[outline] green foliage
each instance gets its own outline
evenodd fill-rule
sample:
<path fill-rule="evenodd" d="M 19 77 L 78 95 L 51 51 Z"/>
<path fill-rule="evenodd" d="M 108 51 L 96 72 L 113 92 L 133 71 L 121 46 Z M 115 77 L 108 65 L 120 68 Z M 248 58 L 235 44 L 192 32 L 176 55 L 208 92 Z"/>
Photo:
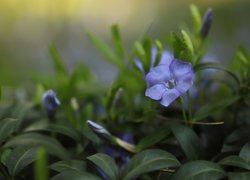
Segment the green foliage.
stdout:
<path fill-rule="evenodd" d="M 48 174 L 48 167 L 47 169 L 48 163 L 48 159 L 46 150 L 43 148 L 39 148 L 37 152 L 37 160 L 35 164 L 35 180 L 48 180 L 49 175 Z"/>

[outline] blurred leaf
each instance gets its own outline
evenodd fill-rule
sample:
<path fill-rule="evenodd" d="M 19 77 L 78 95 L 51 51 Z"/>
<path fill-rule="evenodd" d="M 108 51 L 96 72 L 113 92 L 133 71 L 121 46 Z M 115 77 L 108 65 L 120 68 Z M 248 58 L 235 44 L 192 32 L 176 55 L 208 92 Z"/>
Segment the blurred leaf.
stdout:
<path fill-rule="evenodd" d="M 165 127 L 157 128 L 157 130 L 152 133 L 151 133 L 146 136 L 141 140 L 140 141 L 137 145 L 136 149 L 139 151 L 140 151 L 149 147 L 156 144 L 157 143 L 161 141 L 165 138 L 171 133 L 171 128 L 170 130 L 169 126 L 163 126 Z"/>
<path fill-rule="evenodd" d="M 243 126 L 241 127 L 240 127 L 236 129 L 226 138 L 225 143 L 230 145 L 234 145 L 237 144 L 238 146 L 242 146 L 250 141 L 250 130 L 249 132 L 250 126 Z"/>
<path fill-rule="evenodd" d="M 89 173 L 85 172 L 69 171 L 64 171 L 56 175 L 52 178 L 50 179 L 53 180 L 71 180 L 69 179 L 74 180 L 100 180 L 102 179 L 98 177 Z"/>
<path fill-rule="evenodd" d="M 43 86 L 44 85 L 38 84 L 37 83 L 36 89 L 35 98 L 35 102 L 37 105 L 41 105 L 42 103 L 42 99 L 41 96 L 42 98 L 44 91 L 45 93 L 45 90 Z"/>
<path fill-rule="evenodd" d="M 80 173 L 85 171 L 86 167 L 86 162 L 79 160 L 69 160 L 67 161 L 58 161 L 50 165 L 49 168 L 53 170 L 58 172 L 71 171 L 76 171 Z"/>
<path fill-rule="evenodd" d="M 237 52 L 236 54 L 239 61 L 242 65 L 243 68 L 244 66 L 247 67 L 250 65 L 250 57 L 247 51 L 243 46 L 239 46 L 238 50 L 237 48 Z"/>
<path fill-rule="evenodd" d="M 172 125 L 171 128 L 174 135 L 178 141 L 182 149 L 189 160 L 196 160 L 202 158 L 204 151 L 204 150 L 201 143 L 199 138 L 193 130 L 187 126 L 181 125 L 179 125 L 175 124 L 177 125 Z"/>
<path fill-rule="evenodd" d="M 17 119 L 6 118 L 6 119 L 1 120 L 0 123 L 0 144 L 2 144 L 6 139 L 8 137 L 14 132 L 15 132 L 16 129 L 19 123 Z"/>
<path fill-rule="evenodd" d="M 10 175 L 13 177 L 17 176 L 20 172 L 23 169 L 30 164 L 36 160 L 36 156 L 37 148 L 24 146 L 21 146 L 14 148 L 9 154 L 6 159 L 6 165 L 8 169 Z"/>
<path fill-rule="evenodd" d="M 193 23 L 193 27 L 196 34 L 199 34 L 201 27 L 201 23 L 202 21 L 201 16 L 199 10 L 197 6 L 193 4 L 190 5 L 190 10 L 192 18 Z"/>
<path fill-rule="evenodd" d="M 163 46 L 162 43 L 158 40 L 156 40 L 155 43 L 157 50 L 156 57 L 152 57 L 155 58 L 154 62 L 153 67 L 157 66 L 161 60 L 162 56 L 162 53 L 164 49 L 163 50 Z"/>
<path fill-rule="evenodd" d="M 189 162 L 183 165 L 172 175 L 170 179 L 173 180 L 179 180 L 183 179 L 188 180 L 216 180 L 220 179 L 226 175 L 226 174 L 221 167 L 214 163 L 209 161 L 202 160 L 199 160 L 195 161 Z"/>
<path fill-rule="evenodd" d="M 138 41 L 137 40 L 134 44 L 135 51 L 136 55 L 139 59 L 141 62 L 143 66 L 143 69 L 146 71 L 144 72 L 148 72 L 150 68 L 151 62 L 149 63 L 146 52 L 142 44 Z"/>
<path fill-rule="evenodd" d="M 239 154 L 239 158 L 240 156 L 243 160 L 244 158 L 244 161 L 248 162 L 250 166 L 250 142 L 248 142 L 248 143 L 244 145 Z"/>
<path fill-rule="evenodd" d="M 143 174 L 157 170 L 159 170 L 165 168 L 174 167 L 178 167 L 180 164 L 176 157 L 171 154 L 168 152 L 162 150 L 156 149 L 152 149 L 150 150 L 146 150 L 137 154 L 134 156 L 132 158 L 124 168 L 123 172 L 122 173 L 123 180 L 127 180 L 134 179 Z"/>
<path fill-rule="evenodd" d="M 115 24 L 111 26 L 112 38 L 116 52 L 118 56 L 122 59 L 124 58 L 124 48 L 123 46 L 121 37 L 119 28 L 117 24 Z"/>
<path fill-rule="evenodd" d="M 91 41 L 95 46 L 102 54 L 105 58 L 107 60 L 111 63 L 115 65 L 120 68 L 123 67 L 123 63 L 116 55 L 107 44 L 100 39 L 98 37 L 91 33 L 88 33 L 88 35 Z"/>
<path fill-rule="evenodd" d="M 231 96 L 233 97 L 228 97 L 224 99 L 220 99 L 222 100 L 216 102 L 208 103 L 200 108 L 197 112 L 195 112 L 194 116 L 193 121 L 198 121 L 203 119 L 216 113 L 216 112 L 224 110 L 226 108 L 234 103 L 239 100 L 239 97 Z"/>
<path fill-rule="evenodd" d="M 48 159 L 46 150 L 43 148 L 39 148 L 36 155 L 37 159 L 37 161 L 35 163 L 35 180 L 46 180 L 50 179 L 47 177 L 49 177 L 48 172 Z"/>
<path fill-rule="evenodd" d="M 29 145 L 30 146 L 40 146 L 45 147 L 48 151 L 50 153 L 62 159 L 66 159 L 69 157 L 68 153 L 63 147 L 55 138 L 51 138 L 51 137 L 35 133 L 26 133 L 17 136 L 8 141 L 4 146 L 4 147 L 8 147 L 23 146 L 21 145 L 25 146 Z"/>
<path fill-rule="evenodd" d="M 102 153 L 98 153 L 88 157 L 86 158 L 89 160 L 93 163 L 105 173 L 109 178 L 110 179 L 114 180 L 119 179 L 118 174 L 118 168 L 116 164 L 113 159 L 109 156 L 105 154 Z"/>
<path fill-rule="evenodd" d="M 171 44 L 173 48 L 174 56 L 175 58 L 179 58 L 180 56 L 180 54 L 183 48 L 183 43 L 181 38 L 179 38 L 175 32 L 172 32 L 171 35 Z"/>
<path fill-rule="evenodd" d="M 250 178 L 250 172 L 229 172 L 228 175 L 228 180 L 249 180 Z"/>
<path fill-rule="evenodd" d="M 232 166 L 241 168 L 245 169 L 250 170 L 250 165 L 241 158 L 237 156 L 233 155 L 226 157 L 218 162 L 218 164 L 223 165 Z"/>
<path fill-rule="evenodd" d="M 187 55 L 185 55 L 189 57 L 192 58 L 188 60 L 191 62 L 192 62 L 194 55 L 194 49 L 192 41 L 188 33 L 184 30 L 181 31 L 183 38 L 183 43 L 185 44 L 187 51 L 186 50 Z"/>
<path fill-rule="evenodd" d="M 52 58 L 54 65 L 55 71 L 60 74 L 66 74 L 66 70 L 62 59 L 57 49 L 55 44 L 51 44 L 49 47 L 49 52 Z"/>
<path fill-rule="evenodd" d="M 2 98 L 2 87 L 0 85 L 0 102 Z"/>

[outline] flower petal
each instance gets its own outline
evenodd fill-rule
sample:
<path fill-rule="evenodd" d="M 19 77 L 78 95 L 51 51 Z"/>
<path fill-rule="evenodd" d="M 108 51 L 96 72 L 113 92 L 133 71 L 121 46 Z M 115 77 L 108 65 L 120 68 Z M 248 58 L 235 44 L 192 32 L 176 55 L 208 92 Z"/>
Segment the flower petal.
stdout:
<path fill-rule="evenodd" d="M 176 89 L 182 94 L 183 94 L 193 85 L 194 79 L 195 76 L 193 72 L 188 72 L 190 73 L 186 73 L 184 76 L 177 78 L 177 84 Z"/>
<path fill-rule="evenodd" d="M 182 61 L 177 59 L 174 59 L 170 65 L 169 67 L 171 72 L 172 74 L 173 72 L 174 77 L 177 78 L 186 74 L 186 73 L 193 72 L 192 68 L 192 64 L 187 62 Z"/>
<path fill-rule="evenodd" d="M 180 92 L 175 89 L 172 89 L 165 91 L 162 96 L 162 98 L 160 102 L 162 105 L 167 107 L 168 106 L 176 99 L 181 95 Z"/>
<path fill-rule="evenodd" d="M 172 53 L 171 55 L 171 53 L 167 51 L 163 51 L 162 54 L 161 59 L 159 63 L 159 65 L 163 65 L 164 64 L 169 66 L 173 60 L 174 58 Z"/>
<path fill-rule="evenodd" d="M 146 81 L 150 86 L 164 82 L 166 82 L 171 78 L 170 73 L 169 66 L 167 65 L 159 65 L 159 66 L 152 68 L 151 68 L 150 72 L 146 75 L 145 79 Z"/>
<path fill-rule="evenodd" d="M 150 98 L 155 100 L 159 100 L 161 99 L 163 94 L 166 90 L 166 89 L 165 85 L 161 84 L 157 84 L 155 85 L 150 87 L 146 90 L 145 95 L 146 96 L 150 97 Z"/>

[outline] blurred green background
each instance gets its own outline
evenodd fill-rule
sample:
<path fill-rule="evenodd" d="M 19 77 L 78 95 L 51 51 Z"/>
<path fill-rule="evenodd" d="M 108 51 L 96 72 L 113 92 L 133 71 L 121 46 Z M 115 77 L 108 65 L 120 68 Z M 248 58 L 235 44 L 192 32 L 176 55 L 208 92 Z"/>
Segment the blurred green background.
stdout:
<path fill-rule="evenodd" d="M 163 39 L 165 35 L 172 31 L 177 31 L 183 23 L 191 27 L 191 20 L 189 10 L 189 3 L 197 4 L 203 14 L 208 7 L 214 8 L 214 18 L 211 35 L 211 45 L 210 54 L 215 54 L 219 61 L 226 63 L 233 57 L 235 50 L 239 44 L 244 44 L 249 50 L 250 44 L 250 40 L 249 36 L 250 28 L 250 1 L 236 0 L 179 0 L 174 1 L 170 0 L 107 0 L 103 1 L 97 0 L 0 0 L 0 84 L 14 86 L 18 86 L 25 82 L 29 82 L 35 74 L 40 73 L 48 75 L 52 74 L 52 65 L 48 50 L 48 45 L 54 42 L 57 46 L 64 61 L 70 71 L 77 62 L 84 62 L 95 72 L 100 80 L 105 83 L 110 83 L 116 73 L 114 67 L 102 61 L 100 56 L 87 37 L 87 32 L 91 32 L 103 38 L 108 42 L 110 41 L 109 27 L 115 23 L 119 24 L 122 34 L 125 43 L 128 51 L 132 48 L 133 42 L 139 38 L 144 32 L 148 30 L 147 35 L 154 38 Z"/>

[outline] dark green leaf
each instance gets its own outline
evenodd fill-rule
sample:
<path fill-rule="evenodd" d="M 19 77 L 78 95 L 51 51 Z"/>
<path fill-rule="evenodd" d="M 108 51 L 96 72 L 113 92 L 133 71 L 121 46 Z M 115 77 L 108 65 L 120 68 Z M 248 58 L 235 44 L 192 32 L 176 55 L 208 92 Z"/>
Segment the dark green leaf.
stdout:
<path fill-rule="evenodd" d="M 163 127 L 162 127 L 158 129 L 152 133 L 151 133 L 143 138 L 138 144 L 136 148 L 139 152 L 140 151 L 149 147 L 156 144 L 157 143 L 161 141 L 165 138 L 171 133 L 171 128 L 170 130 L 169 126 L 165 126 Z"/>
<path fill-rule="evenodd" d="M 181 31 L 183 38 L 183 42 L 185 45 L 187 50 L 186 51 L 187 55 L 185 56 L 191 57 L 190 61 L 192 62 L 192 60 L 194 56 L 194 49 L 192 41 L 188 33 L 184 30 Z"/>
<path fill-rule="evenodd" d="M 115 49 L 118 56 L 122 59 L 124 58 L 124 48 L 123 46 L 121 37 L 119 28 L 117 24 L 115 24 L 111 26 L 112 38 Z"/>
<path fill-rule="evenodd" d="M 53 177 L 51 180 L 100 180 L 102 179 L 98 177 L 89 173 L 85 172 L 80 172 L 82 173 L 75 171 L 64 171 L 60 173 Z"/>
<path fill-rule="evenodd" d="M 152 149 L 150 150 L 146 150 L 142 152 L 135 155 L 125 167 L 122 173 L 123 180 L 128 180 L 133 179 L 143 174 L 157 170 L 164 169 L 162 168 L 176 167 L 180 165 L 179 161 L 176 158 L 176 157 L 169 153 L 165 151 L 157 149 Z"/>
<path fill-rule="evenodd" d="M 214 103 L 207 104 L 203 106 L 194 114 L 194 118 L 193 119 L 194 121 L 198 121 L 203 119 L 219 111 L 221 111 L 223 110 L 234 103 L 239 100 L 239 98 L 238 96 L 234 97 L 229 97 L 224 99 L 217 102 L 212 102 Z"/>
<path fill-rule="evenodd" d="M 113 159 L 109 156 L 105 154 L 101 153 L 97 153 L 97 154 L 87 157 L 88 161 L 89 160 L 101 169 L 109 178 L 110 179 L 114 180 L 119 179 L 118 176 L 118 168 L 116 164 Z"/>
<path fill-rule="evenodd" d="M 245 159 L 243 160 L 249 163 L 250 163 L 250 142 L 246 144 L 245 144 L 241 150 L 239 154 L 239 158 L 240 157 L 243 159 Z"/>
<path fill-rule="evenodd" d="M 242 126 L 244 127 L 240 127 L 234 130 L 226 139 L 225 143 L 229 145 L 235 145 L 242 146 L 248 142 L 250 141 L 250 132 L 249 130 L 250 126 Z"/>
<path fill-rule="evenodd" d="M 62 74 L 66 74 L 66 71 L 65 67 L 63 63 L 63 61 L 55 45 L 56 44 L 51 44 L 49 47 L 49 52 L 52 58 L 54 65 L 55 71 L 58 73 Z"/>
<path fill-rule="evenodd" d="M 27 134 L 22 134 L 13 138 L 7 142 L 4 146 L 6 147 L 10 147 L 21 146 L 21 145 L 26 146 L 28 145 L 33 146 L 40 146 L 45 147 L 48 151 L 50 153 L 63 159 L 67 159 L 68 158 L 68 154 L 67 152 L 59 142 L 54 138 L 53 138 L 43 135 L 35 133 L 25 133 Z"/>
<path fill-rule="evenodd" d="M 14 177 L 18 175 L 22 169 L 23 169 L 30 164 L 36 160 L 36 156 L 37 148 L 30 147 L 24 146 L 19 146 L 21 147 L 17 147 L 11 151 L 8 155 L 6 159 L 6 165 L 8 169 L 10 175 Z"/>
<path fill-rule="evenodd" d="M 226 174 L 221 167 L 214 163 L 209 161 L 199 160 L 195 161 L 189 162 L 183 165 L 172 175 L 170 179 L 173 180 L 197 180 L 216 180 L 220 179 L 226 175 Z"/>
<path fill-rule="evenodd" d="M 122 61 L 120 61 L 120 60 L 107 44 L 106 44 L 100 39 L 96 36 L 90 33 L 88 33 L 88 35 L 90 39 L 95 46 L 101 53 L 105 58 L 107 60 L 111 63 L 115 65 L 117 65 L 117 67 L 122 67 L 123 65 Z"/>
<path fill-rule="evenodd" d="M 250 172 L 230 172 L 228 175 L 228 179 L 231 180 L 249 180 L 250 178 Z"/>
<path fill-rule="evenodd" d="M 86 162 L 78 160 L 69 160 L 67 161 L 59 161 L 55 163 L 54 163 L 49 166 L 50 168 L 51 169 L 58 172 L 71 171 L 84 172 L 86 168 Z"/>
<path fill-rule="evenodd" d="M 1 120 L 0 123 L 0 144 L 2 144 L 6 139 L 8 137 L 15 131 L 18 125 L 18 123 L 19 123 L 17 119 L 6 118 L 6 119 Z"/>
<path fill-rule="evenodd" d="M 174 55 L 175 58 L 179 58 L 180 56 L 180 54 L 183 48 L 183 43 L 181 38 L 179 38 L 175 32 L 172 32 L 171 35 L 171 43 L 173 47 Z"/>
<path fill-rule="evenodd" d="M 225 158 L 218 162 L 220 165 L 224 165 L 237 167 L 245 169 L 250 170 L 250 165 L 241 158 L 237 156 L 233 155 L 232 155 L 230 156 L 229 156 Z"/>
<path fill-rule="evenodd" d="M 186 126 L 182 125 L 179 125 L 175 124 L 177 125 L 172 125 L 171 128 L 174 135 L 178 141 L 182 149 L 189 160 L 196 160 L 202 158 L 203 156 L 204 151 L 201 143 L 199 138 L 194 131 L 190 128 Z"/>

